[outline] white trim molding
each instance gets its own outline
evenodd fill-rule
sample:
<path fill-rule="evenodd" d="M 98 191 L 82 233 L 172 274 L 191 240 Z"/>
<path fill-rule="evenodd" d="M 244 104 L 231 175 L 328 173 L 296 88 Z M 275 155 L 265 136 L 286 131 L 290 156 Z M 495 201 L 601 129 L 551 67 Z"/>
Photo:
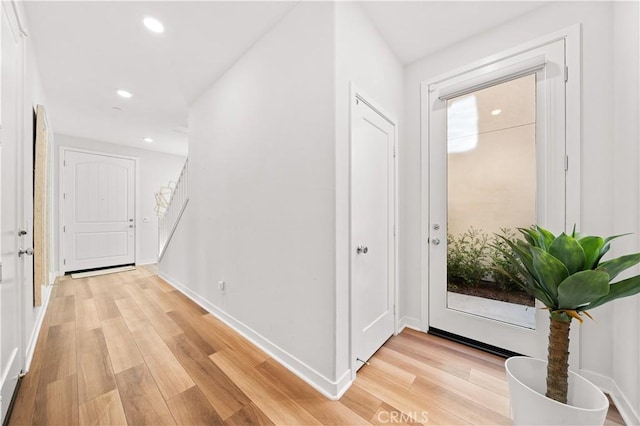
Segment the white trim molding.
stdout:
<path fill-rule="evenodd" d="M 640 424 L 640 414 L 634 410 L 633 405 L 627 398 L 612 378 L 586 370 L 580 370 L 579 374 L 590 381 L 605 393 L 609 394 L 619 412 L 627 425 L 636 425 Z"/>
<path fill-rule="evenodd" d="M 25 360 L 23 374 L 26 374 L 30 369 L 31 363 L 34 355 L 35 349 L 45 316 L 47 311 L 52 289 L 51 285 L 46 286 L 42 286 L 42 303 L 41 305 L 25 351 Z"/>
<path fill-rule="evenodd" d="M 329 399 L 338 400 L 352 384 L 350 370 L 345 371 L 338 380 L 334 381 L 326 377 L 251 328 L 208 301 L 177 280 L 162 272 L 158 272 L 160 277 L 201 307 L 213 315 L 243 337 L 256 346 L 293 373 Z"/>

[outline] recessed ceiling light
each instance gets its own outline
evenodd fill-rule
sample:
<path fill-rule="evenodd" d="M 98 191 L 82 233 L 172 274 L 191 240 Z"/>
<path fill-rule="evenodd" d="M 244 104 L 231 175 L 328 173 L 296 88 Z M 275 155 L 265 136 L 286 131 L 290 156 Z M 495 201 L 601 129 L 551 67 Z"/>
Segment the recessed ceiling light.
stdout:
<path fill-rule="evenodd" d="M 495 109 L 491 111 L 491 115 L 496 116 L 500 114 L 501 114 L 502 110 L 500 109 Z"/>
<path fill-rule="evenodd" d="M 153 139 L 149 137 L 144 137 L 143 140 L 144 142 L 149 143 L 153 142 Z"/>
<path fill-rule="evenodd" d="M 151 31 L 157 33 L 163 33 L 164 31 L 164 27 L 162 23 L 156 19 L 151 17 L 146 17 L 143 21 L 144 25 Z"/>
<path fill-rule="evenodd" d="M 134 95 L 132 93 L 126 90 L 120 89 L 118 91 L 117 89 L 117 94 L 122 97 L 125 98 L 130 98 Z"/>

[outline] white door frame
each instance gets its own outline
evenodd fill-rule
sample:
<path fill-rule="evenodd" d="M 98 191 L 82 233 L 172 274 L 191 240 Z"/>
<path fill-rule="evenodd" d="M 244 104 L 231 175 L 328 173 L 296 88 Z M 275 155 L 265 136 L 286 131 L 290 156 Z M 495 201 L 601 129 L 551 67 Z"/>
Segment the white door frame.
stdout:
<path fill-rule="evenodd" d="M 135 171 L 134 175 L 135 179 L 134 213 L 135 217 L 135 255 L 134 262 L 136 265 L 140 257 L 140 224 L 142 223 L 140 215 L 140 199 L 139 158 L 111 153 L 64 146 L 61 146 L 59 150 L 58 175 L 58 267 L 59 275 L 64 275 L 66 271 L 65 266 L 63 262 L 65 258 L 64 247 L 63 229 L 65 216 L 63 195 L 64 193 L 64 165 L 65 153 L 68 151 L 73 151 L 81 153 L 105 156 L 122 159 L 133 160 Z"/>
<path fill-rule="evenodd" d="M 427 100 L 430 86 L 492 64 L 560 40 L 565 40 L 565 61 L 568 71 L 568 78 L 565 88 L 565 131 L 566 149 L 569 165 L 566 176 L 566 211 L 565 230 L 571 230 L 574 224 L 580 229 L 581 207 L 580 181 L 581 137 L 581 118 L 582 114 L 581 87 L 581 25 L 577 24 L 554 33 L 539 38 L 511 49 L 493 55 L 421 83 L 421 98 L 423 103 Z M 420 326 L 422 331 L 427 332 L 429 327 L 429 236 L 430 232 L 429 197 L 429 114 L 423 111 L 421 118 L 421 319 Z M 579 347 L 579 333 L 572 334 L 572 347 Z M 578 351 L 571 351 L 577 359 Z"/>
<path fill-rule="evenodd" d="M 352 131 L 354 123 L 354 114 L 355 100 L 358 99 L 366 104 L 394 126 L 394 133 L 395 143 L 393 164 L 394 168 L 393 175 L 394 183 L 393 188 L 394 192 L 393 203 L 394 222 L 393 237 L 394 256 L 393 263 L 394 267 L 393 282 L 393 298 L 394 310 L 393 314 L 394 324 L 394 335 L 397 335 L 398 329 L 398 314 L 397 303 L 399 299 L 398 294 L 398 278 L 399 274 L 398 267 L 398 204 L 397 200 L 398 188 L 398 163 L 397 159 L 398 147 L 398 132 L 397 119 L 386 112 L 364 92 L 351 81 L 350 86 L 349 109 L 349 158 L 348 162 L 349 166 L 349 203 L 348 207 L 349 215 L 349 223 L 348 227 L 349 237 L 348 262 L 349 266 L 349 317 L 350 321 L 349 334 L 349 366 L 351 374 L 351 380 L 355 380 L 357 368 L 354 344 L 355 329 L 354 308 L 353 310 L 354 296 L 352 263 L 353 253 L 353 244 L 351 231 L 352 211 L 351 204 L 352 196 L 351 192 L 352 170 L 352 166 L 351 149 L 353 136 Z"/>

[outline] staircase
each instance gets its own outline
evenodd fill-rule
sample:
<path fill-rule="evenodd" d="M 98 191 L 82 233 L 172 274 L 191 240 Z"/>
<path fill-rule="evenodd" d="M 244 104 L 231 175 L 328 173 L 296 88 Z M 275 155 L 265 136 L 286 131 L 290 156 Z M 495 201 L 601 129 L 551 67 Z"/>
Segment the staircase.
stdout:
<path fill-rule="evenodd" d="M 165 210 L 163 214 L 158 219 L 158 262 L 160 262 L 164 256 L 170 241 L 180 221 L 182 215 L 189 201 L 188 192 L 188 159 L 184 165 L 176 184 L 172 192 Z"/>

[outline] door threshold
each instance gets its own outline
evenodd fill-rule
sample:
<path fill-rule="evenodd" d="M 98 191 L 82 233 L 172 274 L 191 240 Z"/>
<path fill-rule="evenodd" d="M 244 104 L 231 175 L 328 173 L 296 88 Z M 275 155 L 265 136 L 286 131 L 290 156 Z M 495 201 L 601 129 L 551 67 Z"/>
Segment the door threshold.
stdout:
<path fill-rule="evenodd" d="M 514 356 L 521 356 L 521 354 L 475 340 L 448 332 L 440 329 L 430 327 L 428 330 L 428 334 L 429 334 L 443 338 L 489 353 L 505 358 L 508 358 Z"/>
<path fill-rule="evenodd" d="M 136 269 L 134 265 L 123 265 L 119 266 L 112 266 L 104 268 L 100 268 L 78 271 L 74 271 L 67 273 L 73 279 L 84 278 L 94 276 L 104 275 L 109 274 L 121 272 L 132 271 Z"/>

